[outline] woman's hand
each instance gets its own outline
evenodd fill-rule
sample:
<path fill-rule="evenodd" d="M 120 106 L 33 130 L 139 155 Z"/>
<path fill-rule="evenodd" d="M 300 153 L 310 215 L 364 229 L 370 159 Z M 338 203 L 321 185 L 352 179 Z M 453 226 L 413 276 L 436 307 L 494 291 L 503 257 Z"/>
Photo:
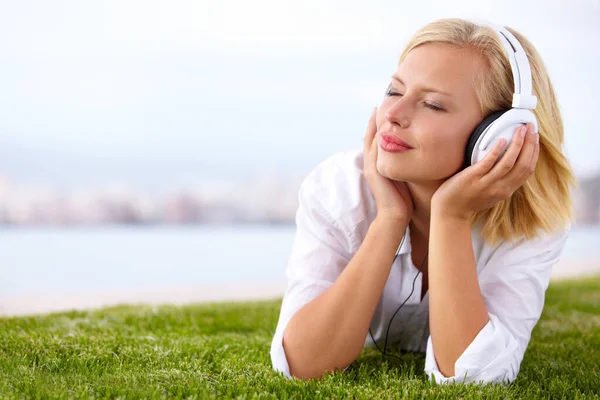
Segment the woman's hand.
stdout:
<path fill-rule="evenodd" d="M 377 130 L 376 121 L 377 107 L 375 107 L 369 121 L 364 140 L 364 165 L 363 172 L 376 201 L 377 209 L 377 217 L 381 217 L 387 220 L 397 220 L 404 224 L 408 224 L 412 216 L 414 205 L 410 191 L 404 182 L 393 180 L 383 176 L 377 171 L 378 144 L 375 138 Z"/>
<path fill-rule="evenodd" d="M 505 139 L 500 140 L 495 146 L 482 160 L 451 177 L 442 184 L 435 193 L 432 199 L 432 213 L 434 209 L 444 214 L 442 215 L 468 220 L 475 212 L 492 207 L 500 201 L 508 198 L 533 174 L 539 155 L 539 134 L 533 132 L 533 124 L 529 123 L 516 129 L 511 144 L 502 158 L 494 165 L 505 146 Z"/>

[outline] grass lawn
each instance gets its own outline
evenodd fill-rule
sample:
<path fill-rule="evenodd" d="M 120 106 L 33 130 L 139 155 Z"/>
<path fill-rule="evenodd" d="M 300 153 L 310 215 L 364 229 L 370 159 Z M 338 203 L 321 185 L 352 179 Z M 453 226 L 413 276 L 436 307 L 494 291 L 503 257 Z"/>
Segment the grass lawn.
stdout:
<path fill-rule="evenodd" d="M 534 332 L 517 380 L 509 386 L 431 385 L 423 372 L 424 354 L 405 354 L 401 360 L 384 359 L 376 349 L 365 349 L 359 358 L 347 371 L 308 382 L 286 379 L 271 370 L 269 354 L 270 343 L 278 317 L 280 301 L 197 305 L 180 307 L 121 306 L 86 312 L 70 312 L 43 316 L 0 319 L 0 398 L 199 398 L 395 398 L 485 398 L 494 399 L 525 398 L 600 399 L 600 276 L 583 280 L 553 282 L 548 290 L 544 313 Z"/>

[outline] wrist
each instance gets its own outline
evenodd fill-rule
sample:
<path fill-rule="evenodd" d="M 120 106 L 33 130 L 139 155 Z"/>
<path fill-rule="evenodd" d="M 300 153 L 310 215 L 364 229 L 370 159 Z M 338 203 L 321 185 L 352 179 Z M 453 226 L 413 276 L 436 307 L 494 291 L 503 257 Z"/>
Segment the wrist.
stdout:
<path fill-rule="evenodd" d="M 409 222 L 406 218 L 397 216 L 392 216 L 384 214 L 377 214 L 377 215 L 372 224 L 378 228 L 387 231 L 391 235 L 397 235 L 401 238 L 405 232 Z"/>
<path fill-rule="evenodd" d="M 460 210 L 455 209 L 441 202 L 431 202 L 431 216 L 433 217 L 446 219 L 453 220 L 457 222 L 470 222 L 472 217 L 473 213 L 468 211 Z"/>

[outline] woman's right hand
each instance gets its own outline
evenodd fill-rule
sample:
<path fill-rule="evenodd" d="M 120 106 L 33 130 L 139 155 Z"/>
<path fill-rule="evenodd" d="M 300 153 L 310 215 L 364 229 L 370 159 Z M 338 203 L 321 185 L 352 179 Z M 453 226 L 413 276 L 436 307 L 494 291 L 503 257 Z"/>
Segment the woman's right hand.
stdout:
<path fill-rule="evenodd" d="M 369 121 L 364 140 L 364 163 L 363 172 L 376 201 L 377 211 L 377 217 L 386 220 L 394 220 L 407 225 L 410 221 L 414 208 L 412 196 L 405 182 L 392 180 L 392 179 L 382 176 L 377 169 L 378 145 L 376 138 L 377 128 L 376 121 L 377 107 L 375 107 Z"/>

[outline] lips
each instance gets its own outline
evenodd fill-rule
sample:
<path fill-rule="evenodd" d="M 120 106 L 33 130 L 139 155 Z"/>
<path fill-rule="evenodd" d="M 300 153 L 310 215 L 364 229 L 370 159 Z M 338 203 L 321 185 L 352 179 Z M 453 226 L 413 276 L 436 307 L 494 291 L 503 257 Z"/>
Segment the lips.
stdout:
<path fill-rule="evenodd" d="M 405 147 L 409 149 L 410 149 L 414 148 L 402 140 L 397 136 L 389 133 L 382 133 L 381 135 L 382 139 L 388 142 L 396 144 Z"/>

